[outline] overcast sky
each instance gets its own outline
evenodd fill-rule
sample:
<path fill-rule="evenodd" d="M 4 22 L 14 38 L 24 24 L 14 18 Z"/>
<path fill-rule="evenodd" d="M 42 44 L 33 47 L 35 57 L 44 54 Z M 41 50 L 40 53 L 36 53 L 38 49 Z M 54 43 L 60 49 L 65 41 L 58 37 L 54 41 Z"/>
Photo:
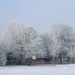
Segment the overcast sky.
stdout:
<path fill-rule="evenodd" d="M 65 22 L 72 26 L 75 31 L 75 0 L 0 0 L 0 30 L 5 28 L 9 23 L 10 21 L 15 20 L 21 23 L 24 23 L 28 25 L 33 26 L 34 29 L 40 33 L 42 33 L 46 31 L 50 31 L 51 30 L 51 26 L 55 21 L 59 21 L 60 22 L 65 23 Z"/>

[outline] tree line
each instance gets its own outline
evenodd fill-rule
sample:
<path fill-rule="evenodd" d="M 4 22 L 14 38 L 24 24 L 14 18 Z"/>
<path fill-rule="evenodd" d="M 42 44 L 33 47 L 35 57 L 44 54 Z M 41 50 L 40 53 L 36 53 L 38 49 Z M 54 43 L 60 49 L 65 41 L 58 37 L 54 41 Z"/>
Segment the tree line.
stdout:
<path fill-rule="evenodd" d="M 49 31 L 42 33 L 44 34 L 39 34 L 33 27 L 29 26 L 28 26 L 25 24 L 19 23 L 16 21 L 11 21 L 7 27 L 7 28 L 1 31 L 0 32 L 0 65 L 13 65 L 11 64 L 17 65 L 17 64 L 21 65 L 25 63 L 28 59 L 31 59 L 33 55 L 36 55 L 38 59 L 39 58 L 44 58 L 49 57 L 51 62 L 56 62 L 60 64 L 67 63 L 75 63 L 74 58 L 75 60 L 75 32 L 72 27 L 65 23 L 64 24 L 62 23 L 56 22 L 52 25 L 52 29 Z"/>

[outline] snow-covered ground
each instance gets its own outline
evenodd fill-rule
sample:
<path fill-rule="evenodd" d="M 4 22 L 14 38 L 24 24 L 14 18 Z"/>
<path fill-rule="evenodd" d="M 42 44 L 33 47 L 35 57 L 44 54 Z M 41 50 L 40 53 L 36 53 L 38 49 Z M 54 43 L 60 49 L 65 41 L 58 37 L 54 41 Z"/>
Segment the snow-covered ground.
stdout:
<path fill-rule="evenodd" d="M 70 64 L 72 65 L 63 65 L 49 66 L 10 66 L 0 67 L 0 75 L 75 75 L 75 64 Z"/>

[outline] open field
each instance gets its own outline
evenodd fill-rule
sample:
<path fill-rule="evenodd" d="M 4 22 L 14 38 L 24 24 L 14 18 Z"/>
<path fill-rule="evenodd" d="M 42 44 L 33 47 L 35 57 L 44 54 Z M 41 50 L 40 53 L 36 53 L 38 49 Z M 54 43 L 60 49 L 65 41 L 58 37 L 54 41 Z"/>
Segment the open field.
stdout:
<path fill-rule="evenodd" d="M 75 65 L 73 64 L 69 64 L 71 65 L 63 65 L 49 66 L 44 65 L 46 66 L 10 66 L 0 67 L 0 75 L 75 75 Z"/>

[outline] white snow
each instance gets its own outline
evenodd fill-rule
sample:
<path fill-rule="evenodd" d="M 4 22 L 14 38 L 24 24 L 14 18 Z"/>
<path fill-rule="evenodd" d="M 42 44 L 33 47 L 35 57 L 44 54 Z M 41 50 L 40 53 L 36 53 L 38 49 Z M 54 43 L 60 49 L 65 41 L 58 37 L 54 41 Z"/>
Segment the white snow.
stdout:
<path fill-rule="evenodd" d="M 75 75 L 75 64 L 70 64 L 72 65 L 63 65 L 49 66 L 44 65 L 46 66 L 10 66 L 0 67 L 0 75 Z"/>

